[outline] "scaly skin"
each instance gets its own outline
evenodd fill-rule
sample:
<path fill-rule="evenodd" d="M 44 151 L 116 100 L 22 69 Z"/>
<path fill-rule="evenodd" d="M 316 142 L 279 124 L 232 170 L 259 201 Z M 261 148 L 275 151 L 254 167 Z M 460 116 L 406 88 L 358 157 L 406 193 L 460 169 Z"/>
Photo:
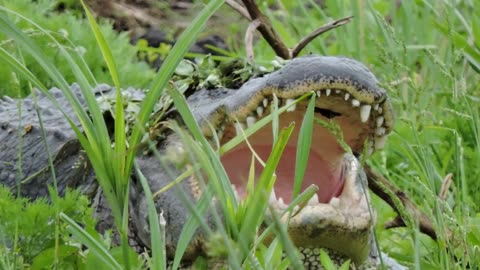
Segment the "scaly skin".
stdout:
<path fill-rule="evenodd" d="M 339 151 L 340 147 L 312 146 L 313 151 L 321 152 L 323 148 L 333 149 L 335 160 L 332 168 L 334 179 L 340 174 L 343 181 L 340 190 L 330 199 L 330 194 L 324 203 L 312 202 L 290 220 L 288 229 L 293 242 L 308 256 L 310 250 L 325 247 L 359 264 L 375 253 L 370 251 L 371 239 L 371 229 L 375 219 L 368 210 L 368 195 L 364 188 L 366 184 L 365 175 L 356 157 L 382 148 L 387 134 L 392 130 L 394 120 L 392 108 L 385 91 L 379 87 L 376 78 L 363 64 L 347 58 L 310 56 L 295 59 L 279 70 L 259 78 L 251 79 L 238 89 L 224 89 L 202 90 L 191 95 L 187 101 L 206 138 L 213 142 L 215 135 L 224 143 L 231 139 L 240 128 L 247 127 L 270 112 L 269 106 L 275 94 L 283 106 L 306 93 L 316 92 L 316 116 L 325 120 L 331 119 L 344 129 L 345 139 L 354 154 Z M 0 101 L 0 183 L 12 187 L 16 186 L 18 146 L 22 144 L 22 195 L 34 198 L 47 195 L 47 184 L 51 184 L 51 175 L 49 171 L 45 146 L 41 138 L 40 129 L 32 100 L 28 98 L 22 101 L 21 120 L 19 120 L 17 102 L 9 99 Z M 62 193 L 66 187 L 82 188 L 85 194 L 96 198 L 97 215 L 101 221 L 100 230 L 108 228 L 113 224 L 108 210 L 100 196 L 95 181 L 95 175 L 79 143 L 64 116 L 43 94 L 38 94 L 39 111 L 42 117 L 48 147 L 54 158 L 57 180 Z M 166 222 L 167 253 L 173 256 L 182 227 L 190 215 L 177 193 L 180 189 L 191 199 L 199 198 L 201 191 L 193 177 L 160 195 L 155 202 L 158 212 L 162 212 Z M 134 174 L 130 195 L 132 236 L 131 243 L 149 247 L 148 217 L 145 196 Z M 167 170 L 160 168 L 157 158 L 152 155 L 139 154 L 136 160 L 152 191 L 159 190 L 183 172 L 183 168 L 177 168 L 172 163 Z M 191 259 L 206 252 L 202 232 L 198 231 L 185 256 Z M 159 144 L 158 150 L 163 154 L 172 149 L 183 150 L 177 134 L 171 134 Z M 59 89 L 52 89 L 51 93 L 57 100 L 64 112 L 74 119 L 74 124 L 81 128 L 72 111 Z M 294 110 L 280 116 L 281 123 L 290 119 L 297 119 L 302 114 L 306 104 L 299 103 Z M 100 86 L 95 89 L 98 97 L 111 91 L 108 86 Z M 127 92 L 142 100 L 144 94 L 129 88 Z M 313 134 L 324 134 L 322 140 L 332 135 L 320 128 Z M 73 85 L 72 90 L 83 104 L 78 86 Z M 310 269 L 316 269 L 318 264 L 305 261 L 305 266 Z M 207 222 L 213 229 L 215 223 L 210 216 L 205 216 Z M 271 202 L 278 210 L 283 207 L 277 200 Z M 313 136 L 312 145 L 319 144 Z M 212 134 L 212 125 L 217 134 Z"/>

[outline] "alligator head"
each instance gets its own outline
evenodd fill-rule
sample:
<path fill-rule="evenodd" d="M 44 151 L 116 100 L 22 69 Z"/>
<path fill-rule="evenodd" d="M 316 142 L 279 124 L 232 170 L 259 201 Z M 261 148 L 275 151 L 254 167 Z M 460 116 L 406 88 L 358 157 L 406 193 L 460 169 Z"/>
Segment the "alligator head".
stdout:
<path fill-rule="evenodd" d="M 188 98 L 188 103 L 205 136 L 213 142 L 216 135 L 222 145 L 263 117 L 271 113 L 271 103 L 275 95 L 281 105 L 292 104 L 294 100 L 307 93 L 315 93 L 315 116 L 325 121 L 332 121 L 341 128 L 344 142 L 352 149 L 351 153 L 341 146 L 337 137 L 320 124 L 314 126 L 308 163 L 303 184 L 304 188 L 313 184 L 319 187 L 318 191 L 301 211 L 291 218 L 288 225 L 288 233 L 294 244 L 308 257 L 315 248 L 324 247 L 360 263 L 366 258 L 370 249 L 370 234 L 374 218 L 369 210 L 365 175 L 357 158 L 362 154 L 369 155 L 375 150 L 383 147 L 387 135 L 393 128 L 393 112 L 385 90 L 379 87 L 376 77 L 362 64 L 349 58 L 310 56 L 292 60 L 278 71 L 250 80 L 238 89 L 201 90 Z M 300 101 L 279 116 L 280 128 L 296 122 L 297 126 L 288 143 L 277 169 L 274 190 L 270 195 L 270 205 L 280 210 L 292 201 L 292 195 L 298 132 L 308 101 Z M 251 148 L 244 142 L 222 156 L 221 161 L 240 200 L 246 195 L 246 183 L 252 158 Z M 187 219 L 182 207 L 175 203 L 174 195 L 166 193 L 157 202 L 158 209 L 163 211 L 167 221 L 167 241 L 172 252 L 181 230 L 181 224 Z M 267 125 L 256 132 L 247 139 L 251 147 L 265 161 L 272 150 L 272 127 Z M 139 162 L 153 189 L 158 189 L 165 185 L 163 181 L 166 177 L 149 158 L 141 158 Z M 141 211 L 137 213 L 140 232 L 148 231 L 147 213 Z M 184 189 L 191 191 L 194 179 L 181 184 Z M 196 241 L 189 252 L 200 249 L 201 241 Z M 255 172 L 259 175 L 263 169 L 257 161 Z M 146 244 L 149 240 L 147 234 L 139 234 Z M 170 144 L 179 143 L 170 139 Z"/>

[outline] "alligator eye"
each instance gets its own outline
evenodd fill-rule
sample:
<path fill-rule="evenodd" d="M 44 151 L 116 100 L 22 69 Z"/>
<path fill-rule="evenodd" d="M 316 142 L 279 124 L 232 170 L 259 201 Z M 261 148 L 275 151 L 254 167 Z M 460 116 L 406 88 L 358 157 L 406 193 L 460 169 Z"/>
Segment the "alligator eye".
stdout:
<path fill-rule="evenodd" d="M 330 119 L 335 118 L 333 117 L 341 116 L 341 114 L 330 110 L 321 108 L 315 107 L 315 113 L 318 113 L 327 118 Z"/>

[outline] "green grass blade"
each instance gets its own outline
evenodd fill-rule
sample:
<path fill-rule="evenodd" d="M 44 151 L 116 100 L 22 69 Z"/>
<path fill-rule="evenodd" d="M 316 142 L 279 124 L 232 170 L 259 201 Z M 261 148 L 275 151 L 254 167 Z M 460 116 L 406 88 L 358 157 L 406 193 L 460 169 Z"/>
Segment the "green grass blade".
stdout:
<path fill-rule="evenodd" d="M 21 63 L 14 57 L 2 47 L 0 47 L 0 59 L 8 65 L 20 75 L 30 82 L 38 88 L 42 89 L 42 91 L 46 92 L 47 90 L 46 86 L 40 81 L 36 78 L 34 74 L 32 74 L 30 70 L 29 70 Z"/>
<path fill-rule="evenodd" d="M 311 197 L 318 191 L 318 187 L 311 185 L 293 200 L 281 214 L 282 217 L 284 215 L 294 210 L 294 206 L 306 204 Z M 267 236 L 271 235 L 273 230 L 274 230 L 274 224 L 269 224 L 269 225 L 255 240 L 255 246 L 257 246 L 263 242 L 266 238 Z"/>
<path fill-rule="evenodd" d="M 126 200 L 126 196 L 125 195 L 128 184 L 129 176 L 129 172 L 125 170 L 125 165 L 127 150 L 126 141 L 124 113 L 123 101 L 117 69 L 110 49 L 98 25 L 92 15 L 82 0 L 81 2 L 91 27 L 108 68 L 116 89 L 115 118 L 114 146 L 113 163 L 115 178 L 116 195 L 119 199 L 120 203 Z M 134 151 L 129 151 L 130 155 L 135 155 Z"/>
<path fill-rule="evenodd" d="M 158 214 L 155 205 L 153 197 L 150 188 L 146 179 L 136 164 L 135 165 L 135 170 L 137 175 L 140 180 L 142 186 L 145 193 L 146 199 L 148 205 L 150 232 L 152 259 L 153 257 L 153 264 L 149 267 L 151 269 L 166 270 L 166 260 L 165 237 L 165 221 L 163 218 L 163 213 Z M 161 225 L 163 226 L 163 230 L 161 229 Z"/>
<path fill-rule="evenodd" d="M 259 120 L 251 127 L 245 130 L 244 130 L 243 134 L 238 135 L 223 145 L 222 145 L 220 150 L 220 154 L 223 154 L 229 151 L 244 140 L 244 139 L 249 137 L 263 127 L 269 123 L 273 122 L 274 117 L 273 113 L 265 116 Z M 278 108 L 277 114 L 283 114 L 289 108 L 296 105 L 297 103 L 306 99 L 311 94 L 306 94 L 295 100 L 292 104 Z"/>
<path fill-rule="evenodd" d="M 314 112 L 316 95 L 314 93 L 311 97 L 306 111 L 304 117 L 300 130 L 297 144 L 297 148 L 295 168 L 294 182 L 293 197 L 294 199 L 300 192 L 301 188 L 307 167 L 310 152 L 310 148 L 312 143 L 312 138 L 314 122 Z"/>
<path fill-rule="evenodd" d="M 47 31 L 27 18 L 7 9 L 0 7 L 1 10 L 11 13 L 28 22 L 51 39 L 52 42 L 57 45 L 60 50 L 61 54 L 68 62 L 79 84 L 86 102 L 90 117 L 86 112 L 85 108 L 82 106 L 77 98 L 70 90 L 69 86 L 59 71 L 52 62 L 38 47 L 36 43 L 32 40 L 12 23 L 10 22 L 5 13 L 0 13 L 0 31 L 14 40 L 29 54 L 36 60 L 50 77 L 59 87 L 69 102 L 83 127 L 83 132 L 78 129 L 71 120 L 67 119 L 72 127 L 88 155 L 97 177 L 112 210 L 117 225 L 120 227 L 122 223 L 122 208 L 124 205 L 114 192 L 113 183 L 109 180 L 114 178 L 111 167 L 108 163 L 113 158 L 110 149 L 110 140 L 103 117 L 92 90 L 87 79 L 65 48 L 55 40 L 53 36 Z M 87 139 L 83 136 L 84 131 Z"/>
<path fill-rule="evenodd" d="M 7 18 L 5 13 L 0 13 L 0 31 L 14 40 L 43 67 L 45 71 L 60 89 L 64 90 L 63 92 L 70 103 L 83 126 L 85 132 L 89 138 L 102 138 L 98 132 L 103 130 L 103 134 L 108 134 L 105 125 L 94 128 L 90 119 L 85 110 L 80 104 L 76 96 L 68 91 L 69 86 L 58 69 L 55 66 L 51 60 L 45 56 L 35 42 L 26 35 Z M 76 64 L 62 45 L 57 42 L 50 33 L 29 19 L 17 13 L 0 6 L 0 10 L 10 13 L 28 22 L 47 36 L 60 48 L 62 54 L 70 64 L 70 66 L 74 71 L 88 105 L 96 104 L 95 98 L 87 81 Z M 97 114 L 99 114 L 98 107 L 88 107 L 94 118 L 94 122 L 100 123 Z M 94 139 L 91 139 L 91 143 L 94 145 L 93 150 L 100 149 Z M 102 156 L 99 152 L 98 157 Z"/>
<path fill-rule="evenodd" d="M 262 172 L 257 182 L 256 191 L 250 198 L 249 205 L 254 206 L 245 215 L 239 235 L 239 239 L 240 241 L 249 239 L 252 232 L 255 232 L 263 218 L 267 205 L 270 193 L 273 187 L 273 182 L 271 180 L 278 165 L 278 163 L 287 144 L 289 138 L 293 131 L 294 125 L 292 124 L 288 127 L 281 130 L 277 141 L 274 145 L 271 153 L 266 163 L 266 166 Z"/>
<path fill-rule="evenodd" d="M 168 55 L 159 71 L 157 79 L 153 82 L 150 90 L 141 106 L 141 110 L 138 115 L 138 124 L 133 129 L 130 141 L 130 146 L 135 147 L 141 139 L 143 131 L 144 125 L 147 121 L 152 111 L 154 106 L 161 96 L 166 86 L 176 67 L 181 60 L 188 49 L 192 45 L 202 29 L 204 28 L 206 22 L 224 2 L 223 0 L 212 0 L 205 6 L 197 17 L 191 22 L 189 26 L 182 34 Z M 129 156 L 126 165 L 127 171 L 129 171 L 133 163 L 133 156 Z"/>
<path fill-rule="evenodd" d="M 320 254 L 319 256 L 321 264 L 325 269 L 326 270 L 336 270 L 335 264 L 333 262 L 329 255 L 322 249 L 320 250 Z"/>
<path fill-rule="evenodd" d="M 221 197 L 218 190 L 221 188 L 218 181 L 210 181 L 206 186 L 202 180 L 204 174 L 207 179 L 216 179 L 220 177 L 219 175 L 225 174 L 222 166 L 219 170 L 215 164 L 219 162 L 217 156 L 207 148 L 196 140 L 185 134 L 186 133 L 177 127 L 173 127 L 174 132 L 179 135 L 183 145 L 189 147 L 187 151 L 190 155 L 190 159 L 195 160 L 195 164 L 199 164 L 201 169 L 202 173 L 196 172 L 196 176 L 197 182 L 203 186 L 202 189 L 204 191 L 201 198 L 194 203 L 183 193 L 179 192 L 180 198 L 192 215 L 185 225 L 179 239 L 173 264 L 173 268 L 177 267 L 197 228 L 199 225 L 208 236 L 213 234 L 205 220 L 205 214 L 207 210 L 211 208 L 213 195 L 219 199 L 224 214 L 228 215 L 228 202 L 232 201 L 231 197 Z M 224 228 L 224 223 L 215 211 L 210 211 L 211 216 L 213 217 L 216 224 L 216 231 L 222 238 L 222 244 L 229 250 L 235 250 L 231 245 L 230 238 L 227 234 Z M 240 269 L 239 263 L 235 256 L 231 256 L 230 266 L 234 269 Z M 229 228 L 235 235 L 237 230 L 234 223 Z M 226 217 L 227 222 L 234 220 L 230 217 Z M 179 95 L 175 98 L 180 98 L 179 92 L 175 91 Z"/>
<path fill-rule="evenodd" d="M 297 249 L 290 239 L 288 233 L 286 225 L 282 223 L 280 216 L 276 213 L 272 206 L 270 212 L 273 218 L 273 227 L 277 233 L 275 234 L 282 244 L 284 250 L 287 256 L 290 260 L 292 269 L 300 270 L 304 268 L 302 263 L 299 258 Z"/>
<path fill-rule="evenodd" d="M 51 61 L 42 52 L 38 46 L 34 42 L 12 23 L 6 17 L 3 12 L 0 16 L 0 31 L 9 36 L 24 48 L 24 50 L 34 58 L 43 68 L 50 77 L 59 87 L 63 92 L 70 103 L 84 128 L 85 133 L 93 146 L 92 151 L 92 164 L 98 164 L 93 161 L 102 160 L 101 158 L 108 157 L 98 152 L 99 145 L 105 145 L 105 141 L 99 144 L 95 141 L 95 138 L 102 138 L 98 132 L 100 130 L 104 130 L 103 134 L 108 134 L 104 125 L 100 125 L 94 128 L 90 119 L 76 97 L 69 91 L 69 86 L 62 75 Z M 81 73 L 78 67 L 71 58 L 66 50 L 44 29 L 37 25 L 32 21 L 24 17 L 19 14 L 4 8 L 0 7 L 1 10 L 11 13 L 32 24 L 50 38 L 61 50 L 64 57 L 69 61 L 72 69 L 76 71 L 77 78 L 85 98 L 88 104 L 93 104 L 97 105 L 95 111 L 95 107 L 88 107 L 97 125 L 101 122 L 94 112 L 101 115 L 90 87 L 86 81 L 85 77 Z"/>
<path fill-rule="evenodd" d="M 123 267 L 114 259 L 106 248 L 89 234 L 82 228 L 73 220 L 63 213 L 60 213 L 60 218 L 64 221 L 69 225 L 68 229 L 80 242 L 84 244 L 102 260 L 109 268 L 114 270 L 123 269 Z"/>
<path fill-rule="evenodd" d="M 234 196 L 229 183 L 228 178 L 224 169 L 212 148 L 209 143 L 204 136 L 193 115 L 189 108 L 183 95 L 179 91 L 175 90 L 171 90 L 169 93 L 174 103 L 177 110 L 180 114 L 187 127 L 191 133 L 194 139 L 198 141 L 202 145 L 204 149 L 208 154 L 212 163 L 215 168 L 215 170 L 218 174 L 216 178 L 210 178 L 212 179 L 216 179 L 220 180 L 210 182 L 216 184 L 216 188 L 217 196 L 220 196 L 220 201 L 225 201 L 226 196 L 230 197 L 230 198 Z M 225 193 L 226 191 L 228 195 Z"/>
<path fill-rule="evenodd" d="M 98 45 L 100 48 L 103 56 L 113 80 L 115 86 L 118 90 L 120 87 L 120 82 L 117 70 L 113 56 L 111 50 L 102 33 L 99 27 L 88 8 L 85 4 L 83 0 L 80 1 L 84 9 L 84 11 L 94 34 Z"/>

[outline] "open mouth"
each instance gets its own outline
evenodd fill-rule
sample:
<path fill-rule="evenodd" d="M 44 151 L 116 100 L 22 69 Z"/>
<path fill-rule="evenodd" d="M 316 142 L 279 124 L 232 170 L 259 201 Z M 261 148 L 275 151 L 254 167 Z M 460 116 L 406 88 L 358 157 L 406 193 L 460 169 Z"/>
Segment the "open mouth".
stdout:
<path fill-rule="evenodd" d="M 378 103 L 362 103 L 356 98 L 355 94 L 346 90 L 326 88 L 315 91 L 315 117 L 325 122 L 332 122 L 339 127 L 343 136 L 343 142 L 333 133 L 324 126 L 314 122 L 312 141 L 305 174 L 301 191 L 313 184 L 319 187 L 318 191 L 307 203 L 302 210 L 289 220 L 288 231 L 294 244 L 307 251 L 313 248 L 324 247 L 344 255 L 358 262 L 364 261 L 370 248 L 370 231 L 374 218 L 369 211 L 366 178 L 357 157 L 363 154 L 369 155 L 375 150 L 383 148 L 389 127 L 385 123 L 384 106 L 386 110 L 390 104 Z M 277 178 L 268 203 L 281 211 L 292 201 L 296 158 L 300 126 L 309 101 L 303 101 L 293 104 L 295 96 L 282 97 L 282 92 L 277 92 L 280 105 L 291 105 L 286 112 L 279 115 L 279 128 L 285 127 L 293 122 L 297 124 L 288 142 L 275 172 Z M 221 157 L 221 161 L 240 200 L 248 196 L 246 188 L 252 163 L 253 152 L 265 162 L 272 151 L 273 135 L 271 122 L 247 138 L 248 144 L 244 141 Z M 273 94 L 265 96 L 247 116 L 236 121 L 232 120 L 219 132 L 221 145 L 227 142 L 260 119 L 270 113 Z M 264 166 L 255 159 L 255 179 L 259 178 Z M 350 147 L 352 154 L 342 147 L 341 143 L 346 143 Z"/>
<path fill-rule="evenodd" d="M 315 117 L 327 122 L 332 121 L 341 129 L 344 141 L 358 157 L 366 148 L 369 155 L 374 149 L 381 149 L 385 142 L 385 135 L 384 118 L 380 104 L 362 104 L 349 93 L 340 89 L 325 89 L 316 91 Z M 345 158 L 346 152 L 339 142 L 339 138 L 322 125 L 314 124 L 311 147 L 302 188 L 302 190 L 313 184 L 319 187 L 318 192 L 309 200 L 308 205 L 327 204 L 334 198 L 338 198 L 342 194 L 345 184 Z M 240 199 L 246 196 L 246 187 L 252 160 L 253 151 L 263 160 L 267 160 L 272 149 L 273 135 L 271 124 L 265 126 L 248 138 L 249 146 L 245 141 L 221 157 L 221 160 Z M 276 171 L 277 180 L 269 200 L 281 208 L 285 208 L 292 200 L 298 137 L 300 124 L 303 120 L 307 105 L 307 101 L 302 101 L 292 106 L 279 116 L 279 127 L 286 127 L 292 122 L 298 124 L 288 142 Z M 270 99 L 266 97 L 258 105 L 253 114 L 248 116 L 242 121 L 226 125 L 221 140 L 221 144 L 227 142 L 244 129 L 250 127 L 259 119 L 270 113 Z M 255 163 L 255 177 L 259 177 L 263 168 L 258 159 Z M 282 105 L 293 103 L 293 98 L 284 99 L 280 98 Z"/>
<path fill-rule="evenodd" d="M 213 137 L 211 126 L 217 127 L 216 132 L 221 144 L 226 143 L 264 117 L 271 113 L 272 102 L 276 96 L 280 106 L 291 105 L 278 118 L 279 128 L 285 127 L 294 122 L 296 126 L 286 146 L 275 172 L 276 178 L 274 187 L 269 199 L 269 204 L 275 209 L 284 210 L 292 201 L 299 130 L 309 101 L 294 101 L 307 93 L 315 93 L 315 117 L 338 128 L 338 132 L 332 132 L 324 125 L 314 122 L 311 145 L 301 191 L 313 184 L 320 188 L 301 210 L 288 220 L 288 233 L 294 244 L 302 250 L 309 250 L 324 247 L 359 262 L 365 259 L 370 249 L 370 232 L 374 219 L 368 205 L 368 194 L 366 188 L 366 176 L 357 157 L 370 155 L 373 151 L 383 148 L 388 133 L 392 130 L 393 122 L 392 108 L 385 91 L 378 87 L 376 78 L 365 66 L 354 60 L 338 57 L 308 56 L 292 60 L 283 68 L 266 76 L 250 80 L 237 90 L 225 89 L 204 91 L 195 98 L 189 100 L 197 114 L 197 121 L 208 120 L 201 125 L 205 136 Z M 247 187 L 253 152 L 265 162 L 271 153 L 273 142 L 273 133 L 271 124 L 267 124 L 220 158 L 240 201 L 247 195 Z M 264 167 L 254 158 L 255 178 L 259 177 Z"/>

